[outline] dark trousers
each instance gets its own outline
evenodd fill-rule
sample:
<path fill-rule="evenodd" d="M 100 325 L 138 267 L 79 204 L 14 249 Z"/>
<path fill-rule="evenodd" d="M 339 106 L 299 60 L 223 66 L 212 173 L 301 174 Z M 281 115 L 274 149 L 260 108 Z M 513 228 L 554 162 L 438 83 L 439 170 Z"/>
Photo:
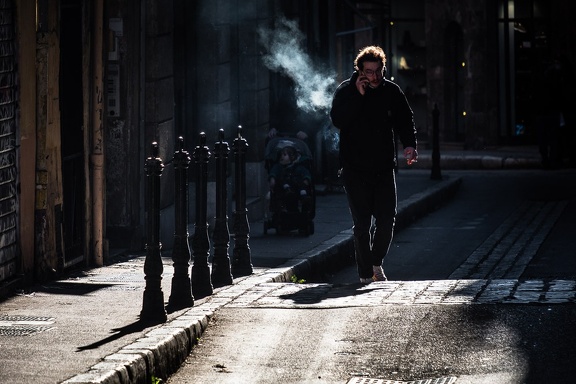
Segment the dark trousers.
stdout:
<path fill-rule="evenodd" d="M 344 168 L 342 175 L 344 187 L 346 192 L 350 210 L 354 224 L 353 229 L 356 262 L 360 278 L 368 278 L 373 276 L 372 266 L 380 266 L 389 249 L 392 240 L 395 220 L 397 202 L 395 174 L 393 169 L 380 174 L 369 177 L 357 174 Z"/>

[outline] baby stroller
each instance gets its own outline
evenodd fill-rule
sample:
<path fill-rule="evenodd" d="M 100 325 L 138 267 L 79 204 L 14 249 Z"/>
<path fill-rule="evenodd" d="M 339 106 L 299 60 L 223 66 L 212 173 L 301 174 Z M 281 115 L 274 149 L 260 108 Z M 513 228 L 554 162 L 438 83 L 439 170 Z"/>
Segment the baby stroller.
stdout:
<path fill-rule="evenodd" d="M 310 149 L 304 141 L 291 137 L 275 137 L 267 143 L 265 151 L 265 167 L 268 172 L 270 188 L 269 210 L 264 222 L 264 234 L 267 234 L 269 229 L 276 229 L 276 234 L 296 230 L 301 234 L 308 236 L 314 233 L 315 201 L 315 189 L 312 176 L 313 168 L 313 159 Z M 287 162 L 290 155 L 290 163 Z"/>

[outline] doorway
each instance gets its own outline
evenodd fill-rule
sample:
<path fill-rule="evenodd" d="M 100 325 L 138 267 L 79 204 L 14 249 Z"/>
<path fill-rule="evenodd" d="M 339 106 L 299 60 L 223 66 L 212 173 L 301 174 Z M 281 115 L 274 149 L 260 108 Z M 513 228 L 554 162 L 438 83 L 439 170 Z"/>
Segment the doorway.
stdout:
<path fill-rule="evenodd" d="M 60 98 L 63 193 L 62 223 L 64 250 L 64 267 L 83 261 L 84 227 L 84 206 L 85 194 L 83 114 L 82 67 L 82 0 L 61 0 L 60 70 Z"/>

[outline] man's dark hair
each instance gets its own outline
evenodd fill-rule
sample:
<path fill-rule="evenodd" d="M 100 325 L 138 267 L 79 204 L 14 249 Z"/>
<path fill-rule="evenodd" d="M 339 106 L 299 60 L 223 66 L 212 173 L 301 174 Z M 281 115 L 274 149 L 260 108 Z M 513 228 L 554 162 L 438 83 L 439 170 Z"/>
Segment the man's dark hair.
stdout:
<path fill-rule="evenodd" d="M 373 62 L 380 62 L 384 68 L 386 65 L 386 56 L 382 48 L 378 46 L 368 46 L 361 49 L 358 54 L 354 61 L 354 66 L 356 70 L 362 70 L 364 62 L 368 61 Z"/>

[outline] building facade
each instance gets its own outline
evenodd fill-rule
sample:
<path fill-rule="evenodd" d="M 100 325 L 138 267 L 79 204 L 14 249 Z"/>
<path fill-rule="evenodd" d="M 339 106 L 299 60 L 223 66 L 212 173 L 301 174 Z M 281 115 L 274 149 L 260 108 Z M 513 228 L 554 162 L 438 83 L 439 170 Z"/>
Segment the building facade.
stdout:
<path fill-rule="evenodd" d="M 266 175 L 263 152 L 270 127 L 285 131 L 305 130 L 311 134 L 319 182 L 334 176 L 333 148 L 326 141 L 331 134 L 328 113 L 330 96 L 338 83 L 352 74 L 352 62 L 359 49 L 368 44 L 381 44 L 388 56 L 387 75 L 403 88 L 413 108 L 421 146 L 427 146 L 431 136 L 432 110 L 436 105 L 440 112 L 440 136 L 443 143 L 474 149 L 502 145 L 536 145 L 537 137 L 531 110 L 531 85 L 545 63 L 558 56 L 574 63 L 576 33 L 568 18 L 576 9 L 572 1 L 510 0 L 465 1 L 451 0 L 383 0 L 379 1 L 299 0 L 57 0 L 0 0 L 0 287 L 50 279 L 71 268 L 103 265 L 117 249 L 140 253 L 145 247 L 144 163 L 156 141 L 166 165 L 161 181 L 162 245 L 170 249 L 174 227 L 174 171 L 170 165 L 177 138 L 183 136 L 186 149 L 192 153 L 203 131 L 211 148 L 221 127 L 230 145 L 240 125 L 247 142 L 248 204 L 250 219 L 261 218 L 265 211 Z M 213 197 L 209 198 L 208 213 L 213 217 Z M 211 168 L 209 188 L 214 189 L 214 176 Z M 194 219 L 194 206 L 190 206 L 189 219 Z"/>

